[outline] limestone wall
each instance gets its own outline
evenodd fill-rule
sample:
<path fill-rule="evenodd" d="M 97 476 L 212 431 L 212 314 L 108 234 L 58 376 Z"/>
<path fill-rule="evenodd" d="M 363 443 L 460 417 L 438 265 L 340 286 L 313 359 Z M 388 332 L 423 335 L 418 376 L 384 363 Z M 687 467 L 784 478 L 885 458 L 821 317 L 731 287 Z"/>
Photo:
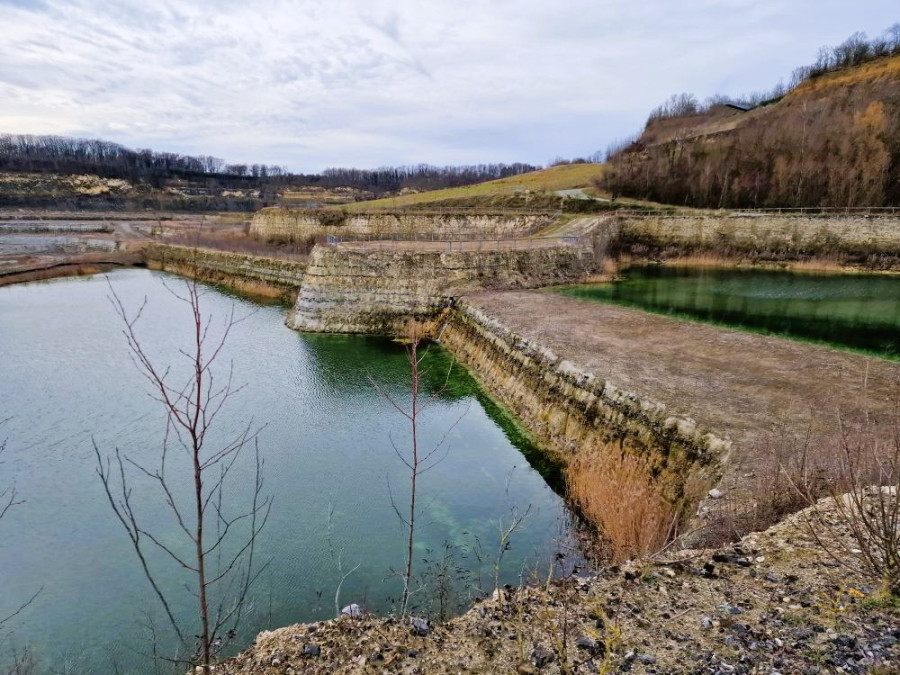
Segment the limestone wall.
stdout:
<path fill-rule="evenodd" d="M 731 216 L 623 218 L 612 245 L 612 252 L 640 258 L 660 259 L 697 255 L 714 255 L 729 259 L 741 259 L 753 262 L 782 262 L 787 263 L 826 260 L 845 266 L 877 270 L 900 270 L 900 216 L 830 216 L 826 217 L 804 216 L 742 215 L 736 214 Z"/>
<path fill-rule="evenodd" d="M 515 414 L 545 449 L 551 451 L 565 464 L 579 456 L 602 458 L 604 453 L 631 452 L 642 457 L 662 496 L 673 505 L 695 504 L 703 490 L 714 485 L 719 475 L 719 463 L 728 453 L 730 442 L 700 429 L 691 419 L 670 415 L 664 405 L 621 389 L 598 374 L 584 371 L 540 344 L 515 333 L 463 299 L 455 307 L 440 340 L 481 382 L 485 388 Z M 604 489 L 616 490 L 615 484 Z"/>
<path fill-rule="evenodd" d="M 145 251 L 145 258 L 149 266 L 191 277 L 196 277 L 204 281 L 226 285 L 249 294 L 281 298 L 288 301 L 293 301 L 300 286 L 307 266 L 306 262 L 272 258 L 246 254 L 163 244 L 149 246 Z"/>
<path fill-rule="evenodd" d="M 450 297 L 490 289 L 530 288 L 574 281 L 593 269 L 594 260 L 591 248 L 576 246 L 562 246 L 510 251 L 473 251 L 451 252 L 396 250 L 365 250 L 360 248 L 319 246 L 314 249 L 296 304 L 287 321 L 289 326 L 306 331 L 361 333 L 395 333 L 411 318 L 431 318 L 449 303 Z"/>
<path fill-rule="evenodd" d="M 552 223 L 553 216 L 538 214 L 495 215 L 475 214 L 430 214 L 402 213 L 346 214 L 336 211 L 315 211 L 277 207 L 259 210 L 254 216 L 250 230 L 251 234 L 262 239 L 291 239 L 300 241 L 330 234 L 349 236 L 373 236 L 389 234 L 407 234 L 445 236 L 462 234 L 477 235 L 494 238 L 533 233 Z"/>

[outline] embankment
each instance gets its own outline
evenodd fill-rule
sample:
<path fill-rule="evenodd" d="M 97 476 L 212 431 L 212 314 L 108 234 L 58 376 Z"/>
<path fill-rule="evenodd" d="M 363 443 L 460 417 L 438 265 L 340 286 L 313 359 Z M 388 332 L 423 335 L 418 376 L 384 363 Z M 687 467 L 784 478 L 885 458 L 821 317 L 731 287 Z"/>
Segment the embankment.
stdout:
<path fill-rule="evenodd" d="M 566 465 L 570 480 L 576 467 L 593 471 L 599 466 L 606 468 L 592 488 L 618 495 L 621 502 L 629 489 L 649 499 L 662 498 L 666 514 L 691 509 L 705 491 L 714 485 L 721 473 L 720 461 L 727 456 L 731 443 L 700 427 L 692 420 L 674 415 L 662 403 L 620 388 L 597 373 L 588 372 L 538 342 L 518 334 L 476 306 L 463 301 L 457 304 L 440 339 L 477 377 L 488 391 L 514 412 L 534 438 Z M 585 514 L 613 537 L 618 523 L 609 522 L 608 517 L 619 515 L 599 512 Z M 613 543 L 624 550 L 640 548 L 642 543 L 626 538 Z M 628 476 L 621 470 L 623 457 L 629 462 Z"/>
<path fill-rule="evenodd" d="M 614 260 L 672 260 L 688 258 L 714 258 L 724 263 L 773 264 L 789 266 L 815 264 L 871 271 L 900 271 L 900 216 L 854 216 L 838 217 L 747 215 L 736 214 L 728 216 L 688 217 L 622 217 L 603 226 L 616 229 L 607 249 Z"/>
<path fill-rule="evenodd" d="M 210 283 L 226 286 L 251 296 L 274 299 L 289 303 L 295 302 L 307 266 L 305 261 L 282 259 L 174 245 L 153 244 L 145 249 L 145 257 L 148 267 L 164 270 Z"/>
<path fill-rule="evenodd" d="M 483 236 L 487 238 L 500 238 L 533 233 L 552 223 L 553 216 L 544 214 L 492 214 L 383 212 L 368 214 L 348 214 L 338 211 L 316 211 L 278 207 L 261 209 L 254 216 L 250 231 L 251 235 L 264 240 L 281 240 L 304 241 L 327 235 L 360 236 L 382 236 L 387 235 L 427 237 L 431 235 L 444 237 L 452 235 Z"/>
<path fill-rule="evenodd" d="M 410 318 L 431 320 L 457 296 L 482 290 L 532 288 L 578 280 L 594 268 L 593 252 L 587 246 L 560 246 L 508 251 L 454 251 L 376 250 L 340 246 L 334 247 L 318 246 L 313 251 L 296 304 L 287 321 L 290 327 L 300 330 L 323 332 L 396 334 Z"/>

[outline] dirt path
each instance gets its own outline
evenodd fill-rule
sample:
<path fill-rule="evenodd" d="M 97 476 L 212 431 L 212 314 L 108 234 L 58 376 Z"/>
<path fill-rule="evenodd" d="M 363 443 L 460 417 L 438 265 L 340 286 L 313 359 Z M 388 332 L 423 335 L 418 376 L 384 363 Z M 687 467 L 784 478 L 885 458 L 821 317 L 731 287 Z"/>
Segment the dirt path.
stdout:
<path fill-rule="evenodd" d="M 801 434 L 811 423 L 816 434 L 834 433 L 839 411 L 849 420 L 864 418 L 867 409 L 872 418 L 884 419 L 896 405 L 900 373 L 899 363 L 776 337 L 770 337 L 684 321 L 620 307 L 566 297 L 550 291 L 517 291 L 480 294 L 467 299 L 517 332 L 534 339 L 600 377 L 644 397 L 664 403 L 671 412 L 688 417 L 736 443 L 735 459 L 751 465 L 763 438 L 777 426 Z M 729 472 L 736 476 L 737 464 Z"/>

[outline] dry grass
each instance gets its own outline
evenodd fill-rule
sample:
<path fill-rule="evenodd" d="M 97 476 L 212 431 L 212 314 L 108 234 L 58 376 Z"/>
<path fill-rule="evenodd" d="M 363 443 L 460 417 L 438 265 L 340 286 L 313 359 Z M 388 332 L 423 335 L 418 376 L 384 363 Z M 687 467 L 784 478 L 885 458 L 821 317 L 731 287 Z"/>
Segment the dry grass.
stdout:
<path fill-rule="evenodd" d="M 609 556 L 615 561 L 621 561 L 654 553 L 663 547 L 674 530 L 677 517 L 677 511 L 662 498 L 646 463 L 634 456 L 620 453 L 611 447 L 602 452 L 576 457 L 566 469 L 567 483 L 570 497 L 589 521 L 598 524 Z"/>
<path fill-rule="evenodd" d="M 893 492 L 888 491 L 882 496 L 881 514 L 862 508 L 863 503 L 872 502 L 869 486 L 896 485 L 900 476 L 900 427 L 892 414 L 870 415 L 864 412 L 852 417 L 838 412 L 836 428 L 827 429 L 814 425 L 812 413 L 805 428 L 792 424 L 780 424 L 762 435 L 749 454 L 753 461 L 745 461 L 738 467 L 741 478 L 728 481 L 722 498 L 712 502 L 706 514 L 707 526 L 699 539 L 703 546 L 716 547 L 738 540 L 752 532 L 763 531 L 792 514 L 815 505 L 824 497 L 833 498 L 840 528 L 850 529 L 856 552 L 842 550 L 841 561 L 858 558 L 856 573 L 865 574 L 865 567 L 875 569 L 874 559 L 892 560 L 900 543 L 900 532 L 890 533 L 900 525 L 900 503 Z M 840 537 L 828 537 L 829 521 L 817 522 L 817 513 L 814 508 L 807 519 L 824 546 Z M 893 576 L 893 585 L 898 585 L 899 557 L 895 566 L 889 562 L 882 566 L 892 570 L 891 575 L 880 572 L 875 576 Z M 878 554 L 894 546 L 894 553 Z"/>
<path fill-rule="evenodd" d="M 597 164 L 568 164 L 478 184 L 456 188 L 450 188 L 356 203 L 342 207 L 350 212 L 408 207 L 463 198 L 510 195 L 527 190 L 533 192 L 543 192 L 590 187 L 595 179 L 601 178 L 606 166 Z"/>
<path fill-rule="evenodd" d="M 900 56 L 893 56 L 874 60 L 862 65 L 822 75 L 806 81 L 786 96 L 787 101 L 811 93 L 817 93 L 828 89 L 845 87 L 856 84 L 869 82 L 875 80 L 895 80 L 900 79 Z"/>

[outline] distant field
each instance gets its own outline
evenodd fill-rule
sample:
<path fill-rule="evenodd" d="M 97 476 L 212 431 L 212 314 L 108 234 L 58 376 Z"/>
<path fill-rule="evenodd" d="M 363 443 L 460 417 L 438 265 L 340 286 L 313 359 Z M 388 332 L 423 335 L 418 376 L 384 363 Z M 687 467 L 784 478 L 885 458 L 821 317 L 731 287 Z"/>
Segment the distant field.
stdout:
<path fill-rule="evenodd" d="M 474 197 L 512 195 L 520 191 L 543 192 L 590 187 L 593 179 L 601 176 L 604 170 L 604 165 L 596 164 L 572 164 L 557 166 L 520 175 L 458 188 L 450 188 L 356 203 L 342 207 L 350 211 L 364 211 L 380 208 L 399 208 Z"/>

